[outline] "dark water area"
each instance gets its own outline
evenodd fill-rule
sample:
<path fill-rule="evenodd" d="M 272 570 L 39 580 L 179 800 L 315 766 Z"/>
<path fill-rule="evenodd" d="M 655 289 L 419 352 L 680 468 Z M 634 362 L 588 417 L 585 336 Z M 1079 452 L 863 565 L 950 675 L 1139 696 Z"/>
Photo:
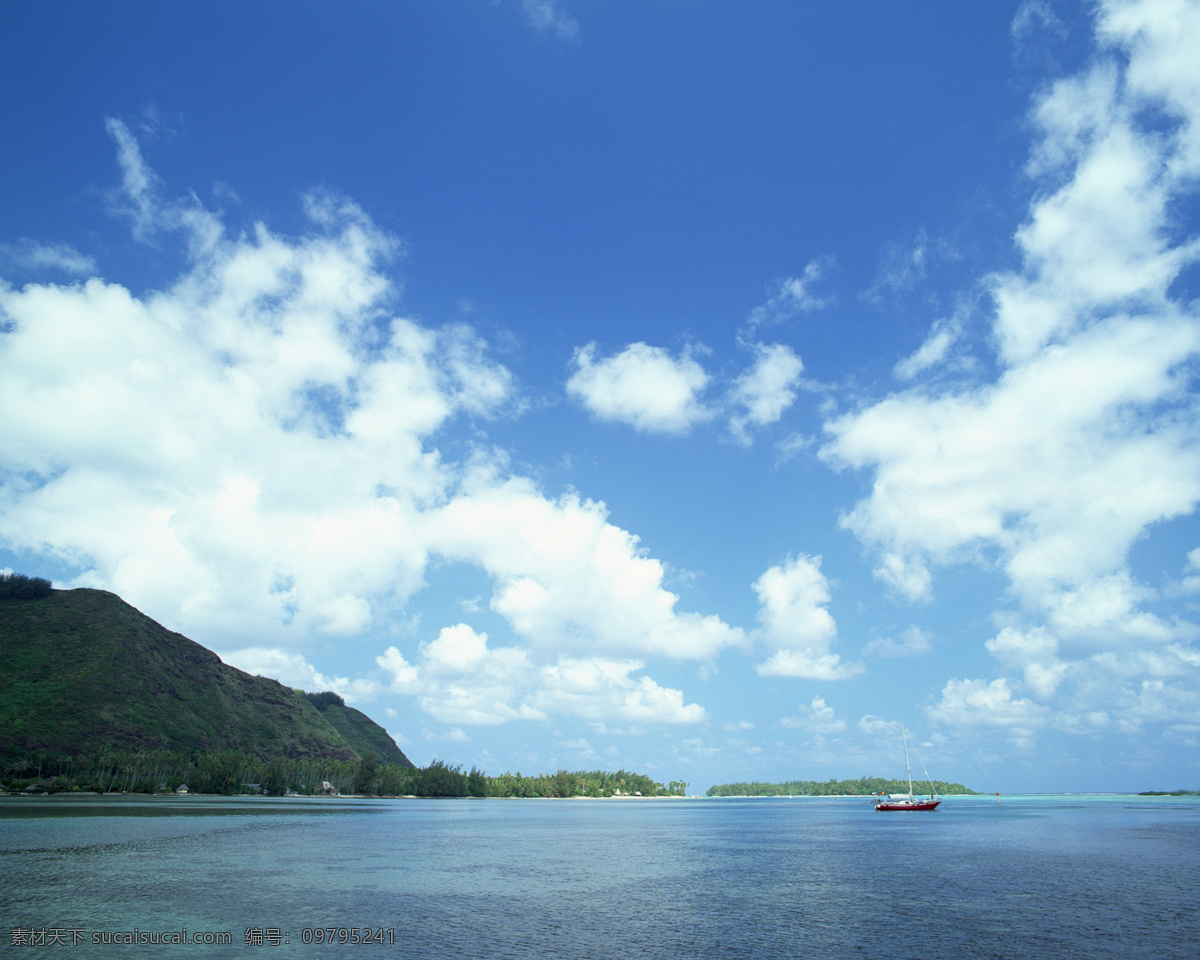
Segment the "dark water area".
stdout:
<path fill-rule="evenodd" d="M 148 957 L 577 958 L 789 958 L 811 953 L 824 958 L 1200 958 L 1200 805 L 1195 798 L 1085 797 L 950 798 L 934 813 L 878 813 L 862 798 L 572 801 L 504 800 L 471 801 L 60 797 L 0 799 L 0 956 Z M 139 936 L 228 934 L 228 944 L 113 942 L 136 932 Z"/>

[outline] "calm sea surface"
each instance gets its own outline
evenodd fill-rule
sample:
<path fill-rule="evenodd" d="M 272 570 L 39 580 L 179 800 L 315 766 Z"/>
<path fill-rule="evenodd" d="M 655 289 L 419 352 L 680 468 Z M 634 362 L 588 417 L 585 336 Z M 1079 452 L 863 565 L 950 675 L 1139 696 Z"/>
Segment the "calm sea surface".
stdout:
<path fill-rule="evenodd" d="M 1196 958 L 1200 956 L 1200 805 L 1195 798 L 1071 797 L 949 798 L 935 813 L 876 813 L 867 800 L 806 799 L 570 801 L 516 800 L 462 801 L 62 797 L 0 799 L 0 957 L 161 957 L 564 958 L 934 958 Z M 186 931 L 188 937 L 228 933 L 232 945 L 92 942 Z M 372 943 L 304 942 L 361 936 L 366 929 Z"/>

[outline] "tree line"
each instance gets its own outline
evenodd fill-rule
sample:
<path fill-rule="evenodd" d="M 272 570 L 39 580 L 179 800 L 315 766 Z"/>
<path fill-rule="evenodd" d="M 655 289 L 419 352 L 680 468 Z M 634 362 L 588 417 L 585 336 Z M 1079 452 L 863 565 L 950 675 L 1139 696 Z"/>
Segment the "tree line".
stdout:
<path fill-rule="evenodd" d="M 52 591 L 52 582 L 46 578 L 32 577 L 17 573 L 0 573 L 0 599 L 34 599 L 49 596 Z"/>
<path fill-rule="evenodd" d="M 591 797 L 595 798 L 618 796 L 686 796 L 687 782 L 671 781 L 666 784 L 659 783 L 644 775 L 623 771 L 590 771 L 570 772 L 561 770 L 552 775 L 544 774 L 525 778 L 519 773 L 505 773 L 489 780 L 490 789 L 489 796 L 506 797 Z"/>
<path fill-rule="evenodd" d="M 474 766 L 469 770 L 437 760 L 422 768 L 379 763 L 372 753 L 357 760 L 262 758 L 233 750 L 186 753 L 166 750 L 126 751 L 100 750 L 76 757 L 41 750 L 0 758 L 0 786 L 16 793 L 33 786 L 35 792 L 164 793 L 186 785 L 190 793 L 229 795 L 253 794 L 314 796 L 328 792 L 325 783 L 338 793 L 370 796 L 467 797 L 685 796 L 687 784 L 679 780 L 663 785 L 644 775 L 623 771 L 562 771 L 530 777 L 508 773 L 491 778 Z"/>
<path fill-rule="evenodd" d="M 304 697 L 320 712 L 330 705 L 345 706 L 345 702 L 343 698 L 333 691 L 313 692 L 307 692 L 300 690 Z"/>
<path fill-rule="evenodd" d="M 883 793 L 907 793 L 909 788 L 908 779 L 902 780 L 873 777 L 863 777 L 858 779 L 818 781 L 790 781 L 776 784 L 752 782 L 744 782 L 716 785 L 709 788 L 706 795 L 710 797 L 745 796 L 868 796 Z M 938 795 L 972 795 L 977 792 L 957 783 L 924 780 L 919 782 L 914 781 L 914 788 L 921 792 L 930 792 L 924 788 L 932 787 L 932 792 Z"/>

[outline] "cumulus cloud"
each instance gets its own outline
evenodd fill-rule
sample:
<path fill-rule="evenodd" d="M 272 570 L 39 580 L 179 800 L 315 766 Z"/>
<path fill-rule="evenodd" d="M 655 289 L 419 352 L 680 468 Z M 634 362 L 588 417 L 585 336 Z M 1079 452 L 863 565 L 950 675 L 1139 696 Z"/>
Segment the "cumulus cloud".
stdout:
<path fill-rule="evenodd" d="M 1164 594 L 1173 597 L 1186 597 L 1200 592 L 1200 547 L 1188 553 L 1182 577 L 1167 584 L 1164 589 Z"/>
<path fill-rule="evenodd" d="M 988 650 L 1004 664 L 1021 669 L 1024 674 L 1025 687 L 1043 701 L 1048 700 L 1055 692 L 1070 668 L 1069 664 L 1058 658 L 1058 639 L 1041 626 L 1023 631 L 1007 627 L 986 644 Z"/>
<path fill-rule="evenodd" d="M 633 660 L 618 661 L 595 658 L 575 659 L 563 658 L 557 663 L 543 669 L 535 702 L 549 712 L 578 716 L 595 721 L 607 721 L 612 718 L 641 723 L 693 724 L 707 719 L 703 706 L 685 703 L 681 691 L 660 686 L 647 676 L 634 678 L 629 675 L 643 667 L 642 661 Z"/>
<path fill-rule="evenodd" d="M 1015 238 L 1022 267 L 987 279 L 998 375 L 992 380 L 936 390 L 920 378 L 949 351 L 960 330 L 942 320 L 918 353 L 897 365 L 897 376 L 914 380 L 913 387 L 828 421 L 822 456 L 833 465 L 873 471 L 872 492 L 843 517 L 843 525 L 880 552 L 876 575 L 907 600 L 929 598 L 936 566 L 965 561 L 1000 564 L 1027 624 L 1001 632 L 987 647 L 1020 680 L 955 680 L 945 688 L 938 714 L 948 721 L 984 714 L 1033 729 L 1043 709 L 1013 694 L 1013 682 L 1043 699 L 1059 690 L 1077 666 L 1093 679 L 1107 651 L 1113 671 L 1139 662 L 1130 650 L 1164 647 L 1192 636 L 1193 625 L 1164 621 L 1146 608 L 1155 593 L 1135 580 L 1128 565 L 1131 545 L 1154 524 L 1191 514 L 1200 500 L 1200 410 L 1193 385 L 1200 330 L 1195 304 L 1172 300 L 1172 283 L 1200 257 L 1200 239 L 1181 234 L 1174 210 L 1194 190 L 1200 166 L 1200 74 L 1190 53 L 1200 45 L 1200 8 L 1184 0 L 1113 0 L 1098 5 L 1099 55 L 1083 72 L 1057 81 L 1037 101 L 1030 118 L 1039 134 L 1027 167 L 1038 192 Z M 1025 4 L 1019 17 L 1045 20 L 1045 5 Z"/>
<path fill-rule="evenodd" d="M 469 626 L 461 623 L 441 630 L 436 638 L 420 645 L 419 663 L 409 664 L 396 647 L 389 647 L 376 661 L 392 678 L 391 689 L 395 692 L 417 696 L 419 707 L 436 719 L 447 724 L 490 725 L 518 719 L 542 719 L 546 715 L 522 702 L 533 677 L 534 669 L 526 652 L 516 647 L 489 648 L 487 633 L 477 633 Z"/>
<path fill-rule="evenodd" d="M 779 422 L 796 398 L 798 389 L 804 386 L 802 359 L 786 344 L 753 343 L 754 363 L 733 380 L 723 397 L 706 404 L 702 396 L 715 380 L 687 349 L 677 358 L 665 349 L 635 342 L 613 356 L 597 359 L 595 342 L 576 349 L 572 362 L 574 371 L 567 382 L 567 392 L 601 420 L 624 423 L 646 433 L 683 435 L 696 425 L 718 416 L 727 417 L 731 435 L 740 445 L 751 445 L 751 431 Z"/>
<path fill-rule="evenodd" d="M 421 709 L 446 724 L 491 725 L 519 719 L 537 720 L 552 716 L 574 717 L 592 721 L 667 724 L 689 724 L 703 721 L 707 714 L 701 705 L 685 703 L 681 690 L 662 687 L 647 676 L 630 676 L 645 667 L 641 660 L 559 656 L 553 662 L 538 664 L 526 651 L 515 646 L 490 648 L 487 637 L 464 623 L 442 629 L 436 639 L 420 645 L 418 663 L 409 663 L 394 646 L 375 660 L 392 678 L 391 690 L 416 696 Z"/>
<path fill-rule="evenodd" d="M 755 365 L 736 380 L 729 394 L 728 403 L 735 412 L 730 417 L 730 430 L 734 437 L 744 444 L 749 444 L 748 428 L 764 426 L 779 421 L 786 410 L 794 403 L 803 370 L 801 359 L 786 345 L 757 343 L 755 347 Z"/>
<path fill-rule="evenodd" d="M 708 660 L 724 648 L 743 644 L 744 633 L 715 617 L 677 611 L 678 597 L 663 587 L 664 571 L 661 562 L 646 555 L 635 536 L 607 522 L 605 505 L 570 494 L 548 499 L 525 477 L 498 478 L 483 468 L 465 480 L 458 496 L 425 516 L 426 534 L 442 556 L 477 564 L 490 573 L 496 586 L 489 605 L 507 620 L 515 634 L 541 650 L 571 650 L 585 656 L 618 654 Z"/>
<path fill-rule="evenodd" d="M 348 201 L 318 195 L 307 202 L 313 232 L 300 237 L 279 237 L 259 223 L 250 234 L 229 239 L 209 222 L 201 223 L 188 272 L 161 290 L 137 297 L 121 285 L 94 278 L 75 286 L 30 285 L 0 291 L 7 332 L 0 341 L 0 403 L 23 412 L 0 436 L 6 472 L 0 494 L 0 538 L 19 549 L 51 551 L 85 570 L 76 584 L 107 586 L 176 627 L 218 637 L 279 637 L 282 626 L 344 634 L 370 623 L 374 601 L 406 596 L 420 585 L 426 552 L 410 531 L 421 505 L 444 496 L 447 480 L 436 453 L 424 448 L 424 438 L 456 414 L 503 402 L 503 390 L 480 391 L 507 379 L 497 366 L 461 350 L 461 335 L 423 328 L 383 310 L 391 287 L 382 270 L 395 244 Z M 160 211 L 149 201 L 137 208 L 142 224 L 159 221 Z M 138 169 L 133 145 L 123 142 L 123 162 Z M 129 190 L 145 189 L 139 172 Z"/>
<path fill-rule="evenodd" d="M 846 722 L 836 716 L 834 709 L 828 705 L 822 697 L 814 696 L 809 705 L 801 705 L 797 716 L 781 718 L 780 723 L 784 728 L 798 729 L 813 735 L 822 735 L 841 732 L 847 729 Z"/>
<path fill-rule="evenodd" d="M 372 694 L 372 681 L 325 676 L 298 652 L 318 639 L 358 636 L 403 617 L 406 600 L 423 587 L 430 557 L 475 563 L 494 579 L 491 608 L 508 620 L 519 645 L 497 646 L 465 624 L 447 628 L 421 646 L 411 663 L 393 646 L 378 661 L 394 692 L 412 695 L 433 718 L 464 725 L 543 717 L 555 711 L 649 723 L 697 722 L 705 711 L 642 673 L 644 656 L 708 660 L 745 637 L 716 617 L 678 611 L 660 563 L 644 554 L 635 537 L 609 523 L 603 505 L 573 496 L 546 498 L 529 479 L 506 476 L 498 455 L 482 450 L 470 463 L 446 463 L 430 439 L 457 418 L 494 416 L 517 403 L 514 379 L 467 326 L 429 327 L 393 314 L 394 287 L 385 270 L 400 246 L 348 199 L 323 191 L 304 199 L 311 229 L 301 236 L 280 236 L 261 224 L 234 236 L 193 198 L 170 202 L 125 125 L 112 122 L 125 182 L 117 206 L 146 240 L 178 234 L 191 260 L 180 278 L 143 297 L 96 277 L 76 286 L 31 285 L 0 289 L 0 404 L 23 412 L 0 432 L 0 540 L 10 548 L 55 554 L 83 571 L 71 583 L 112 589 L 159 620 L 228 651 L 229 662 L 303 686 L 323 686 L 360 699 Z"/>
<path fill-rule="evenodd" d="M 845 517 L 845 525 L 865 539 L 885 546 L 893 582 L 913 579 L 901 570 L 965 556 L 983 544 L 1000 546 L 1017 590 L 1032 599 L 1061 583 L 1081 583 L 1121 565 L 1131 541 L 1150 523 L 1191 512 L 1200 492 L 1200 452 L 1191 437 L 1195 406 L 1188 394 L 1189 374 L 1180 365 L 1200 344 L 1196 326 L 1173 312 L 1157 318 L 1116 316 L 1077 334 L 1070 345 L 1044 351 L 1004 373 L 997 383 L 966 392 L 930 396 L 919 392 L 899 394 L 826 425 L 832 439 L 822 452 L 832 462 L 875 467 L 877 478 L 873 494 Z"/>
<path fill-rule="evenodd" d="M 940 700 L 928 709 L 927 713 L 933 722 L 947 729 L 967 727 L 997 727 L 1006 730 L 1019 745 L 1028 746 L 1037 730 L 1045 725 L 1048 714 L 1047 709 L 1026 698 L 1015 697 L 1006 678 L 991 681 L 964 679 L 950 679 L 943 688 Z"/>
<path fill-rule="evenodd" d="M 868 714 L 858 720 L 856 726 L 864 734 L 875 739 L 891 738 L 899 741 L 903 734 L 904 727 L 900 721 L 890 721 L 876 715 Z"/>
<path fill-rule="evenodd" d="M 575 350 L 572 362 L 575 370 L 567 382 L 567 392 L 601 420 L 621 422 L 648 433 L 685 434 L 694 425 L 713 417 L 701 400 L 710 377 L 687 349 L 677 358 L 665 349 L 639 342 L 631 344 L 613 356 L 596 359 L 597 346 L 594 342 Z"/>
<path fill-rule="evenodd" d="M 801 555 L 769 568 L 753 585 L 759 598 L 760 640 L 775 652 L 756 668 L 763 676 L 786 676 L 828 680 L 842 679 L 862 672 L 861 664 L 842 663 L 839 655 L 829 652 L 837 633 L 836 623 L 826 607 L 831 599 L 828 582 L 821 570 L 821 558 Z"/>
<path fill-rule="evenodd" d="M 223 662 L 247 673 L 273 678 L 288 686 L 312 692 L 335 691 L 351 704 L 375 700 L 380 692 L 380 686 L 376 681 L 361 678 L 353 680 L 346 677 L 326 676 L 319 671 L 300 654 L 279 648 L 248 647 L 219 654 Z"/>

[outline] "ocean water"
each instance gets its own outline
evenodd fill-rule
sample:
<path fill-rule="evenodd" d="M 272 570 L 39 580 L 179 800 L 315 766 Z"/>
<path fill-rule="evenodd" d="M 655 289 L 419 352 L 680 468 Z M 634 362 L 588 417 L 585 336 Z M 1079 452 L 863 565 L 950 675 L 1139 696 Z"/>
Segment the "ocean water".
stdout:
<path fill-rule="evenodd" d="M 934 813 L 876 813 L 865 799 L 551 800 L 458 801 L 61 797 L 0 799 L 0 957 L 173 957 L 544 958 L 898 958 L 1200 958 L 1200 809 L 1198 798 L 1040 797 L 950 798 Z M 228 943 L 123 943 L 136 937 L 228 937 Z"/>

